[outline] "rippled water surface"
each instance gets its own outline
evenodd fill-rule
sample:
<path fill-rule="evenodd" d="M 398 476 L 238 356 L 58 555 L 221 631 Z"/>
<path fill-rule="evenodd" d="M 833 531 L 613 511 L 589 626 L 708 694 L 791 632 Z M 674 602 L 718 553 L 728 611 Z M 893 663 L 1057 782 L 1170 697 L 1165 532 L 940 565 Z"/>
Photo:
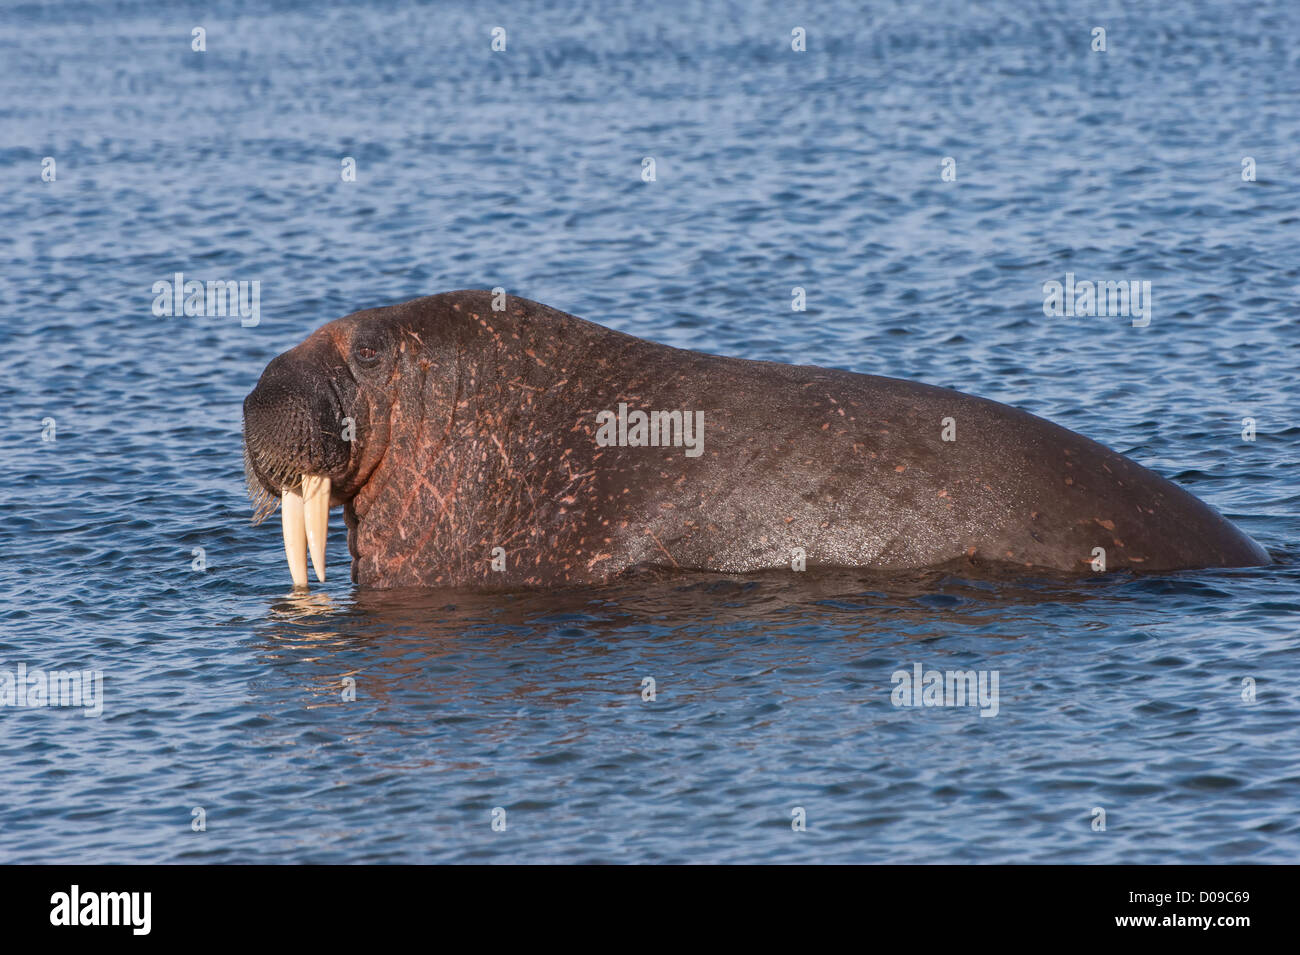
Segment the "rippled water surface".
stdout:
<path fill-rule="evenodd" d="M 0 399 L 6 421 L 0 465 L 0 667 L 100 668 L 105 676 L 101 717 L 66 709 L 0 708 L 0 860 L 25 862 L 828 861 L 1300 862 L 1300 605 L 1297 372 L 1300 362 L 1300 13 L 1289 3 L 1109 4 L 914 2 L 860 5 L 525 3 L 488 12 L 476 4 L 190 5 L 117 1 L 0 7 Z M 277 528 L 250 525 L 240 452 L 240 403 L 267 361 L 331 317 L 440 290 L 498 286 L 621 330 L 702 351 L 835 366 L 951 386 L 1026 408 L 1129 454 L 1217 506 L 1272 552 L 1272 567 L 1080 581 L 765 576 L 663 580 L 549 594 L 361 593 L 351 587 L 337 511 L 328 585 L 292 596 Z M 1044 317 L 1042 284 L 1066 276 L 1152 282 L 1152 321 Z M 193 278 L 260 281 L 261 321 L 153 316 L 152 284 L 180 271 Z M 1000 709 L 894 707 L 891 674 L 922 667 L 999 672 Z M 357 182 L 340 181 L 341 157 L 357 160 Z M 1107 28 L 1107 52 L 1090 50 L 1092 27 Z M 792 287 L 807 289 L 808 311 L 791 311 Z M 507 51 L 491 51 L 492 27 L 506 27 Z M 957 181 L 940 181 L 942 157 L 956 159 Z M 193 27 L 205 27 L 207 52 L 191 51 Z M 807 53 L 789 48 L 797 26 L 807 29 Z"/>

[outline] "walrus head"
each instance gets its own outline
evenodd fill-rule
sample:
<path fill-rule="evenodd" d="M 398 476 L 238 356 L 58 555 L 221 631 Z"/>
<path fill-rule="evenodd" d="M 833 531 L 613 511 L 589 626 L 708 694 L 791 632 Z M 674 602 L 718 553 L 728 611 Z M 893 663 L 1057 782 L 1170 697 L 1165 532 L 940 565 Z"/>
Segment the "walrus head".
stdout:
<path fill-rule="evenodd" d="M 595 440 L 599 412 L 641 394 L 628 375 L 671 382 L 682 353 L 636 339 L 518 297 L 503 301 L 493 292 L 464 289 L 355 313 L 324 325 L 300 344 L 272 360 L 244 404 L 245 464 L 257 523 L 281 506 L 286 552 L 295 586 L 306 586 L 308 557 L 324 580 L 325 535 L 330 506 L 342 507 L 354 582 L 363 587 L 438 586 L 525 586 L 582 581 L 620 571 L 642 559 L 650 538 L 614 514 L 639 507 L 631 490 L 658 487 L 661 458 L 634 454 L 617 457 Z M 624 532 L 637 534 L 628 547 L 617 542 Z"/>
<path fill-rule="evenodd" d="M 244 451 L 246 475 L 256 524 L 281 507 L 286 553 L 295 586 L 306 586 L 308 551 L 319 581 L 325 578 L 325 545 L 329 506 L 347 503 L 359 492 L 386 453 L 394 380 L 400 378 L 414 351 L 403 346 L 403 331 L 393 318 L 363 311 L 325 325 L 299 345 L 271 360 L 244 404 Z"/>

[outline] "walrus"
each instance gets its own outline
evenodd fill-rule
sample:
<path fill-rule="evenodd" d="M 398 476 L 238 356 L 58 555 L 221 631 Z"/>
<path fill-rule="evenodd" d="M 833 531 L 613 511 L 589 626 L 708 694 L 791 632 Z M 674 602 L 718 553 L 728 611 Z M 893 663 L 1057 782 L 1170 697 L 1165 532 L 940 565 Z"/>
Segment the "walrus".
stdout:
<path fill-rule="evenodd" d="M 887 571 L 955 565 L 1072 574 L 1261 565 L 1270 559 L 1262 547 L 1190 493 L 1101 444 L 1016 408 L 945 388 L 840 370 L 724 357 L 671 347 L 615 331 L 523 298 L 469 289 L 361 311 L 330 322 L 269 363 L 244 403 L 245 466 L 257 522 L 281 506 L 286 552 L 295 586 L 307 585 L 307 554 L 322 581 L 329 508 L 342 506 L 355 584 L 366 589 L 417 586 L 503 588 L 601 584 L 642 570 L 747 573 L 773 569 L 854 568 Z"/>

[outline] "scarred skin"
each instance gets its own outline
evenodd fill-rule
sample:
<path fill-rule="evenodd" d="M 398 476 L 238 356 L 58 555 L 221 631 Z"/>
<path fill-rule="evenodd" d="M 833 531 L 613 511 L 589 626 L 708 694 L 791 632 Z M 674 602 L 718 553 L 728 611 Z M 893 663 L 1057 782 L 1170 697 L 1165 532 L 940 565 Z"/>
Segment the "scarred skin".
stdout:
<path fill-rule="evenodd" d="M 643 567 L 740 573 L 790 566 L 799 547 L 808 565 L 901 570 L 956 562 L 1093 574 L 1094 548 L 1104 548 L 1106 569 L 1147 571 L 1266 564 L 1267 552 L 1214 511 L 1180 488 L 1099 444 L 1017 409 L 946 389 L 845 371 L 742 360 L 676 349 L 616 332 L 524 299 L 511 297 L 495 312 L 490 292 L 458 291 L 360 312 L 329 323 L 270 364 L 244 406 L 249 485 L 268 512 L 283 481 L 304 472 L 332 478 L 331 504 L 344 507 L 355 582 L 362 586 L 526 587 L 599 583 Z M 691 458 L 682 447 L 600 447 L 597 412 L 616 411 L 621 402 L 630 410 L 704 412 L 703 453 Z M 956 441 L 941 440 L 945 417 L 955 423 Z M 355 440 L 341 440 L 346 416 L 355 420 Z M 505 549 L 505 570 L 493 570 L 493 548 Z"/>

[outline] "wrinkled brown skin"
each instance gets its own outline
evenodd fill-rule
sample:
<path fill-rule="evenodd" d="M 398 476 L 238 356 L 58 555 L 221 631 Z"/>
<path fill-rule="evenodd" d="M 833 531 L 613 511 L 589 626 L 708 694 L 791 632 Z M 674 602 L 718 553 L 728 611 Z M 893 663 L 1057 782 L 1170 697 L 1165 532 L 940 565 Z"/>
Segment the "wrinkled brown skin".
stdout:
<path fill-rule="evenodd" d="M 1095 442 L 1017 409 L 943 388 L 837 370 L 734 359 L 681 350 L 619 333 L 524 299 L 510 297 L 497 313 L 488 292 L 462 290 L 365 311 L 329 323 L 270 364 L 245 404 L 246 451 L 252 485 L 277 496 L 283 475 L 323 472 L 333 480 L 332 505 L 343 505 L 356 584 L 376 588 L 404 586 L 513 587 L 600 583 L 643 566 L 741 573 L 790 566 L 794 548 L 804 548 L 807 565 L 900 570 L 959 562 L 1091 574 L 1094 548 L 1104 548 L 1107 570 L 1149 571 L 1267 564 L 1268 553 L 1213 510 L 1177 486 Z M 598 447 L 597 411 L 630 409 L 704 411 L 704 454 L 688 458 L 683 447 Z M 338 440 L 345 414 L 356 419 L 356 441 Z M 954 418 L 957 441 L 941 441 L 942 419 Z M 355 348 L 374 348 L 373 368 L 361 366 Z M 506 571 L 491 569 L 492 550 L 506 551 Z"/>

